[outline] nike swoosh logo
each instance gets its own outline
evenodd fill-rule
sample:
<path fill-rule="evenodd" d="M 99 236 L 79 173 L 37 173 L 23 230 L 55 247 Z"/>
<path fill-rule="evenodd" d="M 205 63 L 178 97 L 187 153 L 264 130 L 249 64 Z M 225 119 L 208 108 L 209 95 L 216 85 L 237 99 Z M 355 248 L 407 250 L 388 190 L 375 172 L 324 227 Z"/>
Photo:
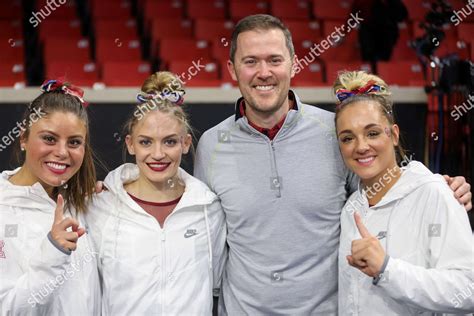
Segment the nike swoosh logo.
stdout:
<path fill-rule="evenodd" d="M 193 230 L 195 229 L 191 230 L 187 230 L 184 235 L 185 238 L 189 238 L 193 236 L 197 235 L 197 230 Z"/>

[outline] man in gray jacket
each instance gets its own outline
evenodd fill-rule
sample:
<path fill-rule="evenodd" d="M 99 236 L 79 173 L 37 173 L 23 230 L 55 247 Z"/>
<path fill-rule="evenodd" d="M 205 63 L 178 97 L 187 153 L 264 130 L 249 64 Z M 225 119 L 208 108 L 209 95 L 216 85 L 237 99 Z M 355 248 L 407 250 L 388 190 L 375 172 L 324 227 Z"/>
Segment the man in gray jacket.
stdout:
<path fill-rule="evenodd" d="M 302 103 L 294 92 L 290 90 L 290 80 L 295 74 L 296 59 L 290 32 L 278 19 L 267 15 L 256 15 L 245 18 L 238 23 L 232 36 L 230 59 L 228 67 L 233 79 L 237 80 L 242 96 L 236 103 L 236 113 L 202 135 L 198 146 L 195 165 L 195 176 L 203 181 L 220 197 L 227 221 L 229 254 L 224 274 L 219 309 L 222 314 L 237 315 L 327 315 L 337 313 L 337 256 L 340 228 L 339 223 L 341 211 L 348 195 L 354 190 L 355 180 L 341 159 L 334 131 L 334 114 Z"/>

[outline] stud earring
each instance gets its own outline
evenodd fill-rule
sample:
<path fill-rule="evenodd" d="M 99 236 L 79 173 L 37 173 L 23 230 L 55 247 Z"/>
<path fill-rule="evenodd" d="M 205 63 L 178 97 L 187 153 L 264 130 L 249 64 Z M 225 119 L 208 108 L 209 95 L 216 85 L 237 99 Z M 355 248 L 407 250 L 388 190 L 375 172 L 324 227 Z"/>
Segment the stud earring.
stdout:
<path fill-rule="evenodd" d="M 25 149 L 22 145 L 21 147 L 21 150 L 22 152 L 26 150 Z"/>

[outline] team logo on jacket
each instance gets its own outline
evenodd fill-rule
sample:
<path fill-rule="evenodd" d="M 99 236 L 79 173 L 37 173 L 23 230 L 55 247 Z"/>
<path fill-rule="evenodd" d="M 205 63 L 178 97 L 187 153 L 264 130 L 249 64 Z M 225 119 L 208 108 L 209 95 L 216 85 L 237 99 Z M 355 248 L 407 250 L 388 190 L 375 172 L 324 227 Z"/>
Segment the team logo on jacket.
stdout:
<path fill-rule="evenodd" d="M 197 229 L 187 229 L 185 233 L 184 234 L 184 238 L 189 238 L 198 234 Z"/>
<path fill-rule="evenodd" d="M 18 233 L 18 225 L 16 224 L 6 224 L 5 227 L 5 235 L 4 233 L 5 238 L 12 238 L 17 237 Z"/>
<path fill-rule="evenodd" d="M 3 240 L 0 240 L 0 258 L 6 258 L 5 253 L 3 249 L 5 244 Z"/>

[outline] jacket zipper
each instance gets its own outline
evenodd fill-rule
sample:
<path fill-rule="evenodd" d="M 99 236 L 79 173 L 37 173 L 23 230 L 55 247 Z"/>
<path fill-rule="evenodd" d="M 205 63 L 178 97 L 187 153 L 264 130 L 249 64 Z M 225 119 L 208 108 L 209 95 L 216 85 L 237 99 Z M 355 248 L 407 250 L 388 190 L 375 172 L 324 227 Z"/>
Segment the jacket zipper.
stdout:
<path fill-rule="evenodd" d="M 275 190 L 276 191 L 276 195 L 277 197 L 281 197 L 281 182 L 282 182 L 279 176 L 278 175 L 276 164 L 275 150 L 273 141 L 274 140 L 270 141 L 271 150 L 270 155 L 271 153 L 271 165 L 272 171 L 271 169 L 272 175 L 271 184 L 271 188 Z"/>
<path fill-rule="evenodd" d="M 165 315 L 165 311 L 166 283 L 166 250 L 165 243 L 166 237 L 164 228 L 164 224 L 161 236 L 161 262 L 162 260 L 161 267 L 161 303 L 162 301 L 161 308 L 161 315 Z"/>

